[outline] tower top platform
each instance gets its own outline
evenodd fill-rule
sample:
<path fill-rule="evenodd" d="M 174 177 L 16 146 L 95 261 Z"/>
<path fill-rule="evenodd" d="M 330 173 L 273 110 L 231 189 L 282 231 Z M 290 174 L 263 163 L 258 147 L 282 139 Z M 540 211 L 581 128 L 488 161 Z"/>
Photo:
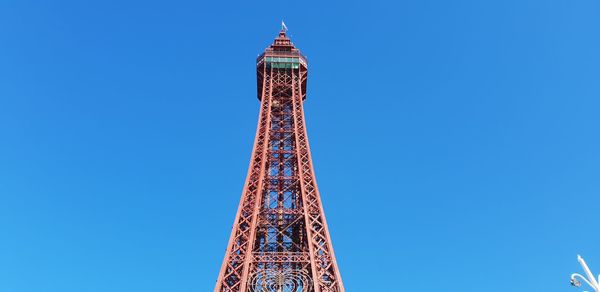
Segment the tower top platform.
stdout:
<path fill-rule="evenodd" d="M 257 65 L 261 63 L 266 58 L 270 58 L 267 60 L 271 61 L 273 57 L 282 58 L 292 58 L 307 67 L 307 59 L 295 46 L 287 35 L 287 29 L 284 25 L 280 31 L 278 35 L 274 40 L 273 44 L 266 48 L 262 54 L 258 56 L 257 61 Z M 274 59 L 285 63 L 288 59 Z"/>

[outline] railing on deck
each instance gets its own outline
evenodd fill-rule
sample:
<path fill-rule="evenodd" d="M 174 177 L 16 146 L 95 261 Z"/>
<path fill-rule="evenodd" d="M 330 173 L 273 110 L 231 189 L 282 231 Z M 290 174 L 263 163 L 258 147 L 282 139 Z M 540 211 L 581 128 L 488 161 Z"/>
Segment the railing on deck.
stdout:
<path fill-rule="evenodd" d="M 263 53 L 257 57 L 257 64 L 265 55 L 272 56 L 284 56 L 301 57 L 306 62 L 308 62 L 308 59 L 304 55 L 297 51 L 269 51 L 264 53 Z"/>

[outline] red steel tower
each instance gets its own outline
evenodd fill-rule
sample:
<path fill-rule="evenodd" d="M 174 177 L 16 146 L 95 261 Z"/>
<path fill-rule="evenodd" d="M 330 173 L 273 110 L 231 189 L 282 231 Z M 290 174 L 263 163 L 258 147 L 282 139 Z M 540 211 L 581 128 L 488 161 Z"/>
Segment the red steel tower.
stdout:
<path fill-rule="evenodd" d="M 261 103 L 257 132 L 246 181 L 224 260 L 214 292 L 345 292 L 337 265 L 314 173 L 306 130 L 303 108 L 303 102 L 306 98 L 307 70 L 307 60 L 287 37 L 285 25 L 275 40 L 257 59 L 257 77 L 258 97 Z"/>

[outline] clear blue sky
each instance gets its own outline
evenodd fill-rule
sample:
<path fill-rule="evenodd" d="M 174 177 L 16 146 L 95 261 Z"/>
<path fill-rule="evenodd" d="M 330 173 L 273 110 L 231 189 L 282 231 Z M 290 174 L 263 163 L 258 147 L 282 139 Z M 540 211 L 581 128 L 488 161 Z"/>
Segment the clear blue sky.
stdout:
<path fill-rule="evenodd" d="M 9 0 L 0 2 L 0 292 L 212 292 L 224 253 L 247 170 L 256 124 L 259 104 L 256 97 L 255 58 L 273 40 L 284 17 L 293 41 L 311 60 L 306 112 L 315 167 L 344 283 L 349 292 L 392 291 L 581 291 L 568 286 L 568 274 L 579 270 L 575 255 L 582 253 L 596 272 L 600 274 L 600 242 L 598 208 L 600 201 L 600 4 L 597 0 L 407 1 L 330 2 L 324 1 L 219 2 L 215 1 L 48 1 Z"/>

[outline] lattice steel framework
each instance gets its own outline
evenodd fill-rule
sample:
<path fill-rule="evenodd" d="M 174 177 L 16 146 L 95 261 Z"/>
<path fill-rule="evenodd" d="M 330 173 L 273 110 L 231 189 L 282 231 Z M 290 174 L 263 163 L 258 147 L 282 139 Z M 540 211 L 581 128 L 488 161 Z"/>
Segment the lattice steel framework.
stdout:
<path fill-rule="evenodd" d="M 315 178 L 307 135 L 302 102 L 306 99 L 307 60 L 293 44 L 282 29 L 272 45 L 257 59 L 257 80 L 258 94 L 261 104 L 257 131 L 248 174 L 223 264 L 214 292 L 264 292 L 343 292 L 344 288 L 337 265 Z"/>

